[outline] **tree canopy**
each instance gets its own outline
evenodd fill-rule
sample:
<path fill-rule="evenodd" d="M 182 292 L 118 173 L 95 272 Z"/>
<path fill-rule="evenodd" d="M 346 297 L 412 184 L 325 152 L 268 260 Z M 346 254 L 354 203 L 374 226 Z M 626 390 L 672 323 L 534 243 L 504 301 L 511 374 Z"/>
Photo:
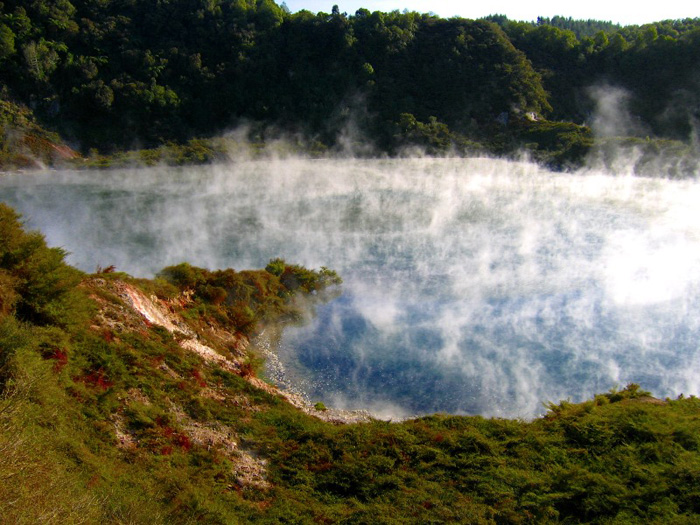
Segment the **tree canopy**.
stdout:
<path fill-rule="evenodd" d="M 410 139 L 401 123 L 404 114 L 426 125 L 432 119 L 448 128 L 451 145 L 502 132 L 493 124 L 513 122 L 528 114 L 579 124 L 589 121 L 593 107 L 587 88 L 600 83 L 626 89 L 630 94 L 628 108 L 651 136 L 687 138 L 700 109 L 696 71 L 700 55 L 700 19 L 670 20 L 647 25 L 622 27 L 604 21 L 578 21 L 561 17 L 541 18 L 531 23 L 512 21 L 500 14 L 480 20 L 448 19 L 412 12 L 371 12 L 362 8 L 353 15 L 302 11 L 292 14 L 271 0 L 4 0 L 0 5 L 0 98 L 29 107 L 42 124 L 60 133 L 71 145 L 85 152 L 94 147 L 105 152 L 134 147 L 147 147 L 215 135 L 246 121 L 294 133 L 332 147 L 352 124 L 366 140 L 391 153 Z"/>

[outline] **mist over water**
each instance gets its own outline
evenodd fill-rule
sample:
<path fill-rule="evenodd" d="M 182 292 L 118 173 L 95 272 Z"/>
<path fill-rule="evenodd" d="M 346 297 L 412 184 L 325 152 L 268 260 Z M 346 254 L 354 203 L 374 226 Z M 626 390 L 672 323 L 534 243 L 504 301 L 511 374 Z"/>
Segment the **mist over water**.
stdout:
<path fill-rule="evenodd" d="M 380 415 L 397 417 L 436 412 L 529 418 L 543 412 L 542 402 L 570 398 L 573 402 L 633 381 L 660 397 L 700 393 L 700 184 L 694 180 L 677 181 L 613 176 L 589 171 L 576 174 L 551 173 L 533 164 L 485 159 L 406 159 L 398 160 L 299 160 L 240 162 L 223 167 L 0 176 L 0 199 L 21 211 L 29 228 L 42 230 L 50 244 L 70 251 L 69 262 L 88 272 L 111 265 L 137 276 L 151 277 L 164 266 L 185 261 L 208 268 L 259 268 L 275 257 L 314 268 L 328 266 L 344 277 L 342 296 L 317 308 L 317 314 L 304 326 L 287 328 L 278 350 L 288 380 L 312 399 L 338 408 L 366 408 Z"/>

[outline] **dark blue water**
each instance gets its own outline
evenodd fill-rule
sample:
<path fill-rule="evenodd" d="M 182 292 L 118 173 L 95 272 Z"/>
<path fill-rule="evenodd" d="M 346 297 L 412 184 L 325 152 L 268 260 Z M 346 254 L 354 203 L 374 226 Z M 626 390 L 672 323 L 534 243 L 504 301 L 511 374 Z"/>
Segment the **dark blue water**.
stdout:
<path fill-rule="evenodd" d="M 306 326 L 288 328 L 277 350 L 289 381 L 315 401 L 338 407 L 365 408 L 393 417 L 435 412 L 479 414 L 529 418 L 543 411 L 542 403 L 567 398 L 578 400 L 635 381 L 658 396 L 700 394 L 700 216 L 700 187 L 696 182 L 618 177 L 598 173 L 552 174 L 530 164 L 488 160 L 421 160 L 244 162 L 216 168 L 0 176 L 0 198 L 22 211 L 30 227 L 42 229 L 50 244 L 67 248 L 70 262 L 87 271 L 107 265 L 147 278 L 165 266 L 183 261 L 210 268 L 256 268 L 278 256 L 311 267 L 327 266 L 338 271 L 344 280 L 341 297 L 318 307 Z"/>

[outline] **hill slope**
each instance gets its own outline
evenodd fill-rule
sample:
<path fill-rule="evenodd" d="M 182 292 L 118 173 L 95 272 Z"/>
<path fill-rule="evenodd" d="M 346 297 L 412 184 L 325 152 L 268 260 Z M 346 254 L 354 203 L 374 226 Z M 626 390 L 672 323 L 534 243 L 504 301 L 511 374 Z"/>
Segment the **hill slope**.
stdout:
<path fill-rule="evenodd" d="M 62 142 L 58 135 L 48 131 L 37 123 L 32 112 L 27 108 L 0 98 L 0 170 L 29 168 L 31 169 L 42 168 L 48 165 L 58 165 L 63 161 L 77 159 L 80 155 Z"/>
<path fill-rule="evenodd" d="M 2 523 L 426 523 L 696 523 L 700 515 L 700 401 L 694 397 L 658 401 L 635 385 L 597 396 L 588 402 L 551 404 L 547 416 L 530 422 L 438 415 L 397 423 L 373 420 L 365 414 L 336 413 L 313 407 L 256 377 L 260 359 L 249 339 L 261 324 L 299 316 L 298 294 L 322 298 L 340 283 L 330 270 L 311 271 L 275 259 L 262 271 L 210 271 L 183 264 L 164 269 L 156 280 L 137 280 L 108 268 L 88 276 L 64 264 L 62 250 L 47 247 L 41 234 L 24 231 L 15 212 L 0 204 L 0 499 Z"/>
<path fill-rule="evenodd" d="M 0 4 L 0 100 L 15 100 L 32 109 L 41 123 L 56 131 L 84 155 L 147 148 L 217 136 L 242 125 L 253 142 L 269 142 L 285 137 L 309 151 L 399 155 L 416 147 L 432 154 L 488 152 L 507 155 L 526 147 L 558 166 L 580 162 L 591 142 L 589 126 L 597 123 L 597 114 L 606 111 L 615 135 L 670 139 L 695 145 L 700 98 L 696 73 L 700 51 L 700 20 L 696 18 L 625 27 L 590 20 L 540 19 L 535 23 L 516 22 L 499 15 L 481 20 L 449 19 L 413 12 L 370 12 L 363 8 L 349 15 L 336 9 L 330 13 L 288 12 L 272 0 L 176 0 L 157 2 L 102 0 L 6 0 Z M 546 118 L 563 127 L 531 124 Z M 608 106 L 612 96 L 620 110 Z"/>

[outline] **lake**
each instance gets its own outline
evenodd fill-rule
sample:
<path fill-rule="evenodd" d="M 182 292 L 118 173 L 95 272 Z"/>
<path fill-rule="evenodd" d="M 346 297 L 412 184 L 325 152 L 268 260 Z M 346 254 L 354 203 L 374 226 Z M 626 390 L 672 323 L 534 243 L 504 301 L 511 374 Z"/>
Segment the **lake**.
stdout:
<path fill-rule="evenodd" d="M 575 402 L 634 381 L 658 397 L 700 394 L 700 187 L 697 181 L 608 175 L 592 170 L 571 174 L 554 173 L 530 163 L 488 159 L 421 159 L 379 160 L 299 160 L 241 161 L 222 166 L 0 175 L 0 198 L 21 212 L 29 228 L 42 230 L 49 244 L 69 250 L 68 262 L 88 272 L 111 265 L 136 276 L 151 277 L 164 266 L 185 261 L 208 268 L 260 268 L 276 257 L 312 268 L 323 266 L 336 270 L 344 280 L 340 297 L 319 306 L 306 325 L 286 328 L 277 349 L 286 381 L 315 401 L 339 408 L 365 408 L 381 416 L 396 418 L 435 412 L 529 418 L 544 412 L 543 403 L 568 398 Z"/>

